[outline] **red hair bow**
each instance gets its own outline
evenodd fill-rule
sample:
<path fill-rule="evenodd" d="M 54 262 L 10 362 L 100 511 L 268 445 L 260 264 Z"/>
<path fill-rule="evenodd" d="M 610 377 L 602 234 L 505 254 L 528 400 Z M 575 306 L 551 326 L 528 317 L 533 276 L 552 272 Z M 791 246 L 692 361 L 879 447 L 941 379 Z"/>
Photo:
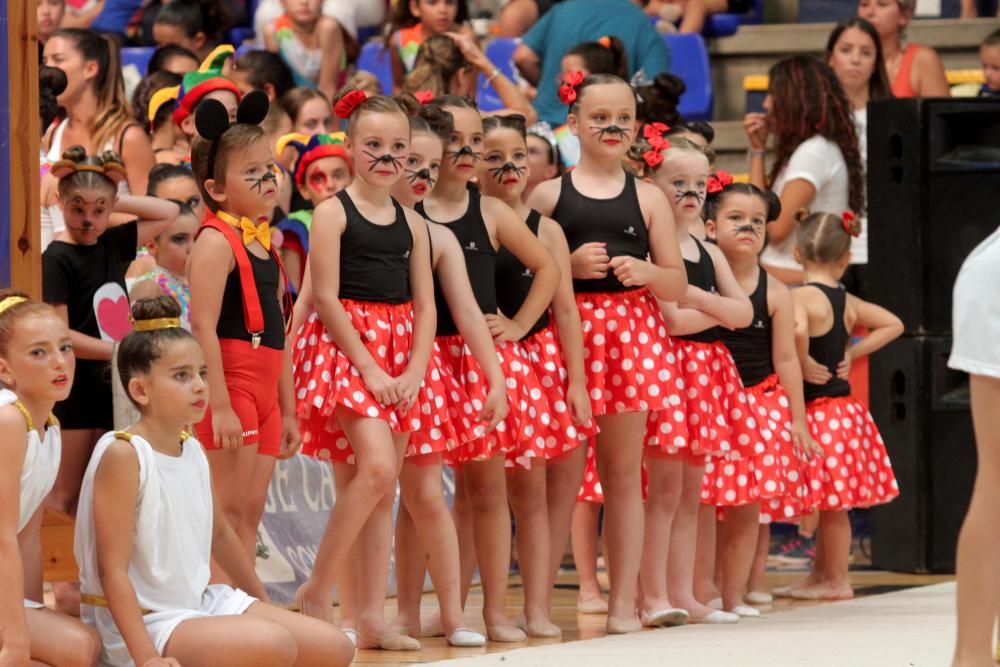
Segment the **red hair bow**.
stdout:
<path fill-rule="evenodd" d="M 643 135 L 646 140 L 651 142 L 654 138 L 658 139 L 662 139 L 662 136 L 668 132 L 670 128 L 666 124 L 659 122 L 654 122 L 645 125 L 643 129 Z"/>
<path fill-rule="evenodd" d="M 662 163 L 664 158 L 659 147 L 655 147 L 650 150 L 644 152 L 642 156 L 644 161 L 649 168 L 654 168 Z"/>
<path fill-rule="evenodd" d="M 414 96 L 421 105 L 425 105 L 432 101 L 435 97 L 434 92 L 429 90 L 421 90 L 413 93 Z"/>
<path fill-rule="evenodd" d="M 733 183 L 733 179 L 730 173 L 720 169 L 716 174 L 709 176 L 707 183 L 707 192 L 710 194 L 720 193 L 725 187 Z"/>
<path fill-rule="evenodd" d="M 353 90 L 344 95 L 334 106 L 334 112 L 337 118 L 342 119 L 349 119 L 356 109 L 368 99 L 368 94 L 362 90 Z"/>
<path fill-rule="evenodd" d="M 844 211 L 842 214 L 842 222 L 845 232 L 849 235 L 856 238 L 860 236 L 861 232 L 861 226 L 860 222 L 856 222 L 857 216 L 851 211 Z"/>
<path fill-rule="evenodd" d="M 561 101 L 567 105 L 571 105 L 576 101 L 577 97 L 576 87 L 582 83 L 585 77 L 582 72 L 577 71 L 566 74 L 561 82 L 558 94 Z"/>

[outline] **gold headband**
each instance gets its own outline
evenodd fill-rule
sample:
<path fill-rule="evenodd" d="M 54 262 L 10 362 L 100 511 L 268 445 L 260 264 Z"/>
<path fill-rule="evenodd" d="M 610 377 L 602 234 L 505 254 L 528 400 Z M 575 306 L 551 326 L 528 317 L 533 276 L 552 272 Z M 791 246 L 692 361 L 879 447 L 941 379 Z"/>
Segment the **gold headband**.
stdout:
<path fill-rule="evenodd" d="M 173 317 L 167 318 L 160 318 L 145 320 L 138 320 L 133 323 L 133 332 L 149 332 L 163 329 L 180 328 L 180 318 Z"/>
<path fill-rule="evenodd" d="M 0 313 L 2 313 L 8 309 L 23 302 L 27 302 L 29 300 L 27 298 L 19 296 L 11 296 L 0 301 Z"/>

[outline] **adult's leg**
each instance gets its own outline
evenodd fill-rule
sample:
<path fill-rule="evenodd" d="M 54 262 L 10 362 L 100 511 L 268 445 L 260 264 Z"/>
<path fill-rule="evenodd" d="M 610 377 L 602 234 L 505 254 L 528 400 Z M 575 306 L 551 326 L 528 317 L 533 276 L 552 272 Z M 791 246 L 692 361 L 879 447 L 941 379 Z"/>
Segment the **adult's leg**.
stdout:
<path fill-rule="evenodd" d="M 603 599 L 600 585 L 597 575 L 597 567 L 599 536 L 599 528 L 601 504 L 587 501 L 576 502 L 573 512 L 571 532 L 571 541 L 574 561 L 579 580 L 578 610 L 584 613 L 607 613 L 607 604 Z"/>
<path fill-rule="evenodd" d="M 577 494 L 582 480 L 586 457 L 586 444 L 577 447 L 561 457 L 546 461 L 546 492 L 550 538 L 550 559 L 548 588 L 551 590 L 554 586 L 570 536 L 571 524 Z"/>
<path fill-rule="evenodd" d="M 671 529 L 680 498 L 684 464 L 680 458 L 667 458 L 651 456 L 645 458 L 648 478 L 648 493 L 644 508 L 645 514 L 645 526 L 640 573 L 640 580 L 642 591 L 642 606 L 644 622 L 659 622 L 660 613 L 672 608 L 667 585 L 667 568 Z"/>
<path fill-rule="evenodd" d="M 609 575 L 611 584 L 609 603 L 608 630 L 614 633 L 637 631 L 641 626 L 636 617 L 635 605 L 644 527 L 641 481 L 642 454 L 647 412 L 631 412 L 598 417 L 598 424 L 601 430 L 596 439 L 597 468 L 604 492 L 606 517 L 605 524 Z"/>
<path fill-rule="evenodd" d="M 357 464 L 356 475 L 338 497 L 317 550 L 313 571 L 308 580 L 297 591 L 296 596 L 303 613 L 332 622 L 332 598 L 337 576 L 347 560 L 348 553 L 376 505 L 395 483 L 397 471 L 397 455 L 393 441 L 393 435 L 387 423 L 378 419 L 364 417 L 338 406 L 337 417 L 355 453 Z"/>
<path fill-rule="evenodd" d="M 529 637 L 561 637 L 561 630 L 551 622 L 548 612 L 551 594 L 550 581 L 551 558 L 550 553 L 550 533 L 547 506 L 546 479 L 546 466 L 544 461 L 533 459 L 531 470 L 516 466 L 508 471 L 507 480 L 508 494 L 517 526 L 518 548 L 517 557 L 524 587 L 524 599 L 525 629 Z"/>
<path fill-rule="evenodd" d="M 25 609 L 25 616 L 30 645 L 31 660 L 57 667 L 90 667 L 96 664 L 101 651 L 101 640 L 96 630 L 76 619 L 48 609 Z"/>
<path fill-rule="evenodd" d="M 960 534 L 957 556 L 958 588 L 957 592 L 958 632 L 953 667 L 981 667 L 992 666 L 992 648 L 993 626 L 1000 609 L 1000 579 L 996 566 L 996 556 L 1000 551 L 1000 530 L 997 530 L 996 510 L 1000 503 L 1000 415 L 996 408 L 1000 401 L 1000 380 L 974 375 L 971 379 L 972 413 L 978 450 L 978 466 L 971 504 Z"/>

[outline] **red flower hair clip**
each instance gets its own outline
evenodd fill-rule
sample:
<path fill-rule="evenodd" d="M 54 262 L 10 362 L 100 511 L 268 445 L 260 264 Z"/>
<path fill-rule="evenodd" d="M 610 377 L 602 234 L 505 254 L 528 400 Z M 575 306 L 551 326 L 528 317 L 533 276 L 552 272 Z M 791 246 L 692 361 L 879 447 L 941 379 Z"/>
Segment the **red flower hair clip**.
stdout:
<path fill-rule="evenodd" d="M 576 101 L 577 97 L 576 89 L 583 81 L 585 77 L 582 72 L 576 71 L 565 75 L 560 85 L 558 94 L 561 101 L 567 105 L 571 105 Z"/>
<path fill-rule="evenodd" d="M 349 119 L 356 109 L 368 99 L 368 94 L 363 90 L 353 90 L 344 95 L 334 106 L 334 112 L 337 118 L 342 119 Z"/>
<path fill-rule="evenodd" d="M 846 233 L 852 237 L 857 238 L 861 236 L 861 224 L 856 215 L 851 211 L 844 211 L 842 214 L 842 224 Z"/>
<path fill-rule="evenodd" d="M 425 105 L 432 101 L 435 97 L 434 92 L 429 90 L 421 90 L 413 93 L 414 96 L 421 105 Z"/>
<path fill-rule="evenodd" d="M 733 177 L 727 172 L 723 170 L 720 170 L 715 174 L 710 175 L 707 182 L 707 194 L 715 194 L 721 192 L 724 188 L 733 183 Z"/>

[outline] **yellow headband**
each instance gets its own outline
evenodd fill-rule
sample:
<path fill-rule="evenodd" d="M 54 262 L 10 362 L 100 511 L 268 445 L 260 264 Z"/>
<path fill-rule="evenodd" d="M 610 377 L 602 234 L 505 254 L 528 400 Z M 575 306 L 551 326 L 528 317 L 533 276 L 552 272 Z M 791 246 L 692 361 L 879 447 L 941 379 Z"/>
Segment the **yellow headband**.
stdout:
<path fill-rule="evenodd" d="M 149 332 L 163 329 L 180 328 L 181 326 L 180 319 L 176 317 L 160 318 L 145 320 L 138 320 L 133 323 L 133 332 Z"/>
<path fill-rule="evenodd" d="M 0 301 L 0 314 L 1 314 L 10 308 L 21 303 L 29 301 L 26 297 L 16 296 L 11 296 Z"/>

